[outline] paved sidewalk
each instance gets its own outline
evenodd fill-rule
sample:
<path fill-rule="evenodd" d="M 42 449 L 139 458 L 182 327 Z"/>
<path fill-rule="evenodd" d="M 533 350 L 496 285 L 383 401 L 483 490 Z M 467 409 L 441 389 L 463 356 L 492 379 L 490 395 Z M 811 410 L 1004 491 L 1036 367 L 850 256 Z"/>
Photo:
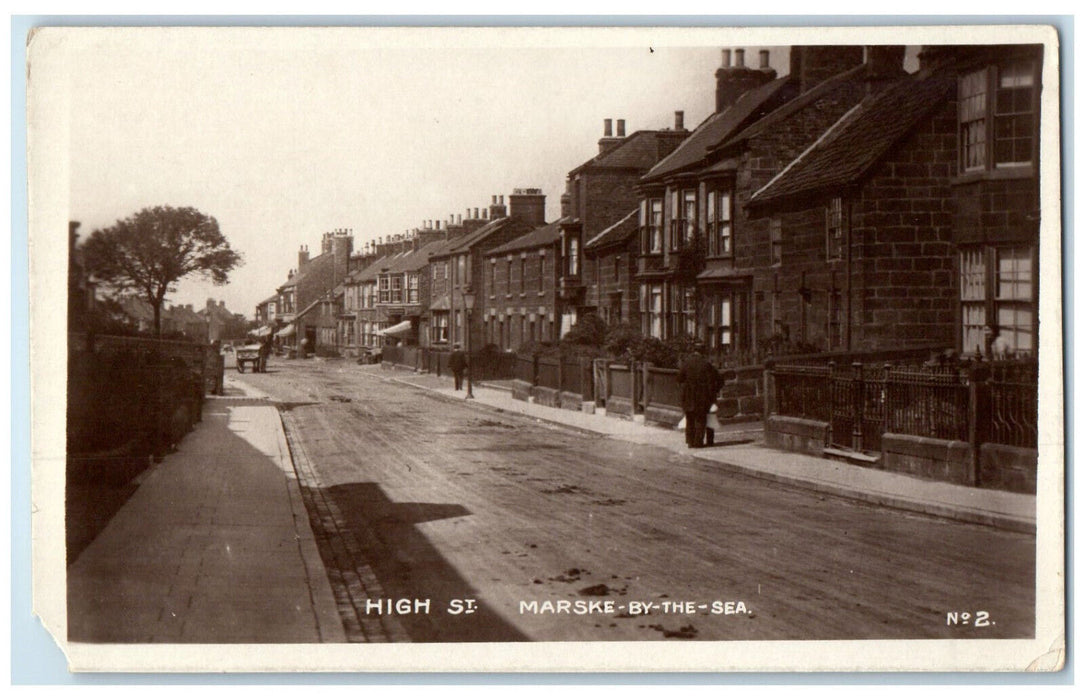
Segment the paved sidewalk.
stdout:
<path fill-rule="evenodd" d="M 237 384 L 228 383 L 228 396 L 208 398 L 202 420 L 173 453 L 138 477 L 139 487 L 95 539 L 68 568 L 69 640 L 104 643 L 301 643 L 346 641 L 343 629 L 301 496 L 276 407 L 245 396 Z"/>
<path fill-rule="evenodd" d="M 492 407 L 622 440 L 662 447 L 719 465 L 730 470 L 878 505 L 1026 533 L 1034 533 L 1036 525 L 1036 498 L 1032 495 L 963 486 L 854 465 L 830 459 L 776 450 L 762 445 L 760 423 L 726 426 L 716 434 L 717 447 L 690 450 L 685 444 L 683 432 L 619 418 L 555 408 L 517 400 L 506 389 L 484 384 L 472 387 L 476 402 Z M 392 379 L 431 391 L 453 400 L 463 400 L 465 392 L 453 390 L 451 378 L 399 369 L 377 369 Z"/>

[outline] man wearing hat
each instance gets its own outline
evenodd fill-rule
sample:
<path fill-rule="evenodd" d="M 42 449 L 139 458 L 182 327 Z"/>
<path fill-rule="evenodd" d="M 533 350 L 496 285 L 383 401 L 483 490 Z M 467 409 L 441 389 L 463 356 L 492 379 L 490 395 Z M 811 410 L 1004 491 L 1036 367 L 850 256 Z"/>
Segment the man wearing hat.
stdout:
<path fill-rule="evenodd" d="M 453 372 L 455 383 L 455 390 L 459 391 L 462 387 L 464 372 L 467 367 L 468 361 L 465 353 L 461 350 L 461 346 L 458 343 L 453 346 L 453 351 L 449 360 L 449 367 Z"/>
<path fill-rule="evenodd" d="M 698 343 L 691 354 L 682 361 L 677 377 L 681 390 L 682 407 L 685 415 L 685 437 L 688 448 L 704 448 L 707 419 L 710 410 L 717 397 L 721 384 L 720 375 L 705 357 L 703 344 Z"/>

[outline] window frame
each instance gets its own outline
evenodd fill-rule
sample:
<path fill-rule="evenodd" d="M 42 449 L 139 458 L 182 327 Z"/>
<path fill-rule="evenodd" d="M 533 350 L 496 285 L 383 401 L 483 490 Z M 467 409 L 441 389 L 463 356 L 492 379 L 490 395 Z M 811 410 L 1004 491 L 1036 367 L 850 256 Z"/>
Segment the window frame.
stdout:
<path fill-rule="evenodd" d="M 716 187 L 709 193 L 706 203 L 706 219 L 708 227 L 709 247 L 709 254 L 715 257 L 729 258 L 734 256 L 734 194 L 733 187 Z M 721 233 L 726 229 L 726 236 L 721 238 Z M 727 205 L 723 206 L 725 196 Z M 725 240 L 727 245 L 720 245 Z"/>
<path fill-rule="evenodd" d="M 782 267 L 783 253 L 782 219 L 779 217 L 770 217 L 769 222 L 770 256 L 770 265 L 773 267 Z"/>
<path fill-rule="evenodd" d="M 1015 56 L 979 67 L 961 74 L 958 79 L 958 109 L 957 124 L 958 146 L 957 166 L 959 174 L 966 175 L 1018 168 L 1035 168 L 1038 162 L 1041 77 L 1042 61 L 1034 56 Z M 1028 160 L 1007 160 L 999 156 L 1000 145 L 1008 140 L 1022 142 L 1028 149 Z M 1014 109 L 1006 111 L 1001 104 L 1009 91 L 1016 89 L 1027 89 L 1027 110 L 1021 110 L 1021 102 L 1010 97 Z M 1003 77 L 1015 68 L 1021 68 L 1018 79 L 1027 76 L 1028 85 L 1003 85 Z M 1009 136 L 1001 135 L 1007 123 L 1011 124 Z M 1028 121 L 1023 127 L 1014 128 L 1014 122 Z M 1023 136 L 1019 131 L 1028 131 Z M 1019 151 L 1011 146 L 1014 153 Z"/>
<path fill-rule="evenodd" d="M 843 257 L 845 244 L 845 230 L 846 224 L 845 207 L 842 197 L 832 197 L 826 206 L 825 215 L 825 248 L 826 262 L 840 261 Z"/>

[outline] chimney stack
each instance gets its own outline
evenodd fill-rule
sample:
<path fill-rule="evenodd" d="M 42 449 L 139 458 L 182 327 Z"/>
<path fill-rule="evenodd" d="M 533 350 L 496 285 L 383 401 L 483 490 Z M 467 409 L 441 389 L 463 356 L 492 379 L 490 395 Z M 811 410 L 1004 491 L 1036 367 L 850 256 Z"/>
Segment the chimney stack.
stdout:
<path fill-rule="evenodd" d="M 309 252 L 307 246 L 303 245 L 299 248 L 298 259 L 298 269 L 303 269 L 309 260 Z"/>
<path fill-rule="evenodd" d="M 905 52 L 905 45 L 880 45 L 878 46 L 865 46 L 864 50 L 868 84 L 868 91 L 877 89 L 876 83 L 880 81 L 894 80 L 905 75 L 903 64 Z"/>
<path fill-rule="evenodd" d="M 674 123 L 674 128 L 679 131 L 684 130 L 684 111 L 676 110 L 674 114 L 675 118 Z"/>
<path fill-rule="evenodd" d="M 745 49 L 734 49 L 733 53 L 735 58 L 734 65 L 730 65 L 731 50 L 723 49 L 723 65 L 715 73 L 717 83 L 716 90 L 716 113 L 724 111 L 733 105 L 746 93 L 776 78 L 776 71 L 767 65 L 768 55 L 767 50 L 761 50 L 761 57 L 762 65 L 760 69 L 753 69 L 745 66 Z"/>
<path fill-rule="evenodd" d="M 604 136 L 598 141 L 599 153 L 603 153 L 619 143 L 622 139 L 613 136 L 612 125 L 612 119 L 604 119 Z M 620 127 L 624 132 L 624 120 L 619 120 Z"/>
<path fill-rule="evenodd" d="M 504 199 L 503 195 L 493 195 L 489 213 L 489 219 L 494 220 L 504 218 L 507 214 L 503 199 Z"/>
<path fill-rule="evenodd" d="M 541 226 L 545 224 L 545 196 L 540 188 L 516 188 L 510 196 L 509 201 L 509 215 L 533 226 Z"/>
<path fill-rule="evenodd" d="M 848 46 L 818 45 L 816 46 L 792 46 L 790 62 L 792 79 L 798 78 L 800 92 L 804 93 L 828 79 L 864 63 L 864 46 Z"/>
<path fill-rule="evenodd" d="M 625 131 L 625 119 L 617 119 L 617 132 L 616 136 L 620 138 L 624 138 L 626 136 Z"/>

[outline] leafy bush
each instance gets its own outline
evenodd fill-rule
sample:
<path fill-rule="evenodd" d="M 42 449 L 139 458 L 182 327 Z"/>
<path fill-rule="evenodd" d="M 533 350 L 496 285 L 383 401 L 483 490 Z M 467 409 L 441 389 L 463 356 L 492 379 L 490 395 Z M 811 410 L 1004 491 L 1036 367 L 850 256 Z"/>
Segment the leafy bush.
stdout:
<path fill-rule="evenodd" d="M 605 344 L 607 332 L 607 323 L 594 314 L 587 314 L 578 319 L 577 323 L 562 337 L 562 344 L 600 347 Z"/>
<path fill-rule="evenodd" d="M 637 347 L 644 339 L 639 329 L 636 325 L 627 322 L 610 327 L 607 332 L 604 343 L 604 350 L 610 357 L 627 361 L 633 359 Z"/>
<path fill-rule="evenodd" d="M 548 357 L 557 355 L 559 352 L 559 346 L 549 341 L 529 341 L 519 346 L 516 350 L 516 354 L 524 356 L 541 357 Z"/>

